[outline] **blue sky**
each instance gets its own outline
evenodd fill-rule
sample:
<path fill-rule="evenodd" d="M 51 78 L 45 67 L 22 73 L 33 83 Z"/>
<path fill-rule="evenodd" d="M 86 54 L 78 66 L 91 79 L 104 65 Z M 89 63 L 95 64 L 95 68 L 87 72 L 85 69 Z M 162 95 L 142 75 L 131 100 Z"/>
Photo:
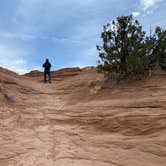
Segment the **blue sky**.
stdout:
<path fill-rule="evenodd" d="M 96 50 L 96 45 L 101 43 L 100 36 L 103 25 L 109 23 L 118 16 L 127 15 L 133 13 L 134 17 L 138 19 L 143 26 L 143 27 L 149 34 L 150 27 L 153 28 L 158 25 L 164 28 L 166 27 L 166 23 L 165 19 L 166 13 L 166 0 L 88 0 L 14 0 L 0 0 L 0 66 L 8 68 L 21 74 L 33 70 L 42 70 L 42 64 L 45 59 L 49 58 L 53 66 L 52 70 L 56 70 L 60 68 L 69 67 L 76 67 L 74 66 L 82 67 L 92 65 L 96 65 L 98 58 L 98 53 Z"/>

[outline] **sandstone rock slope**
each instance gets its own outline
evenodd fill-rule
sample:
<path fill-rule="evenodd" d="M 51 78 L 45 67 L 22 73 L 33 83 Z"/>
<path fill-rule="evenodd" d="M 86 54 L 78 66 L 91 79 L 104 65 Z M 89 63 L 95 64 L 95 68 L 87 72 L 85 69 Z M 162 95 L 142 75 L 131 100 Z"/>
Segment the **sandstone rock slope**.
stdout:
<path fill-rule="evenodd" d="M 104 78 L 102 74 L 98 74 L 94 68 L 78 69 L 80 68 L 68 69 L 64 69 L 53 73 L 53 80 L 51 84 L 44 84 L 42 81 L 42 73 L 35 71 L 23 76 L 20 76 L 10 71 L 1 68 L 0 73 L 0 166 L 166 166 L 166 73 L 162 72 L 143 82 L 135 82 L 125 83 L 111 88 L 104 86 Z M 4 90 L 14 98 L 13 102 L 8 102 L 4 94 Z"/>

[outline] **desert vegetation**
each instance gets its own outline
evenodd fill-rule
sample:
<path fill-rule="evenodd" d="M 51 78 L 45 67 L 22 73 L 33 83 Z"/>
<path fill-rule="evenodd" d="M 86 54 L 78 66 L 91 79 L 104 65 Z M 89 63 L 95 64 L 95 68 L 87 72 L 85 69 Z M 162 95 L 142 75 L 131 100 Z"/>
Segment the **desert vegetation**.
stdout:
<path fill-rule="evenodd" d="M 119 17 L 115 20 L 113 20 L 111 24 L 104 25 L 101 35 L 102 42 L 102 46 L 97 46 L 98 52 L 99 50 L 99 55 L 100 59 L 98 63 L 98 71 L 102 72 L 106 75 L 119 81 L 126 79 L 142 79 L 148 76 L 151 76 L 153 70 L 159 69 L 166 70 L 166 30 L 159 27 L 156 27 L 153 34 L 148 35 L 144 32 L 142 27 L 138 20 L 135 20 L 132 15 L 127 16 L 123 16 Z"/>

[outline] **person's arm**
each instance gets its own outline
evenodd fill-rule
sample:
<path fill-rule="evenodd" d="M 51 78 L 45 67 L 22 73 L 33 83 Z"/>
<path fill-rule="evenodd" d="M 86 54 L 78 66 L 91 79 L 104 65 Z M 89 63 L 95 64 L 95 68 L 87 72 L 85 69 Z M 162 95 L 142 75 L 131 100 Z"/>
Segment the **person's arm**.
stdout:
<path fill-rule="evenodd" d="M 44 68 L 45 66 L 45 62 L 42 67 Z"/>

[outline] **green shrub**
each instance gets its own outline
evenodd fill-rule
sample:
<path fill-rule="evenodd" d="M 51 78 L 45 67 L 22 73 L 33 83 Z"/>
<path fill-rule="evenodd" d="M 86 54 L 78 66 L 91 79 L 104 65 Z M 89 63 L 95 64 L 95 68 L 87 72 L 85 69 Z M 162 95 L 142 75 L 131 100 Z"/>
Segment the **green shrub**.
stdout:
<path fill-rule="evenodd" d="M 148 73 L 148 71 L 153 70 L 157 64 L 160 64 L 161 68 L 166 69 L 166 36 L 165 31 L 160 29 L 161 28 L 156 28 L 156 33 L 152 36 L 146 38 L 145 33 L 142 29 L 142 27 L 138 21 L 133 19 L 132 15 L 128 16 L 123 16 L 119 17 L 110 24 L 105 25 L 101 34 L 102 46 L 97 46 L 97 50 L 99 51 L 99 55 L 100 59 L 98 63 L 98 71 L 102 72 L 106 75 L 113 78 L 120 80 L 125 79 L 140 79 L 145 77 Z"/>

